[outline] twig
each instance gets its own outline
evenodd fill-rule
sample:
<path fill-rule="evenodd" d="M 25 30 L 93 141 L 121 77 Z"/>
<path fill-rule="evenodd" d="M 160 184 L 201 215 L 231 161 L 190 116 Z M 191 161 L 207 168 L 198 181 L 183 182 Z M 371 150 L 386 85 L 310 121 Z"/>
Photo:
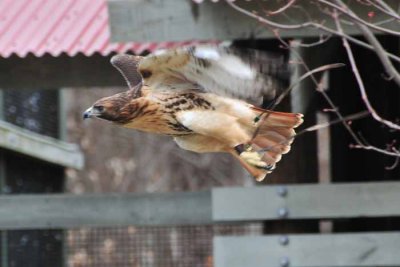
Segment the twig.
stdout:
<path fill-rule="evenodd" d="M 361 149 L 375 151 L 388 156 L 400 157 L 400 155 L 399 151 L 395 152 L 397 151 L 394 152 L 383 149 L 370 145 L 352 145 L 351 148 Z"/>
<path fill-rule="evenodd" d="M 363 47 L 372 50 L 376 50 L 373 46 L 357 39 L 344 33 L 341 33 L 325 26 L 321 24 L 313 22 L 309 22 L 297 24 L 290 25 L 277 23 L 262 17 L 244 9 L 238 6 L 229 0 L 226 0 L 226 3 L 238 11 L 242 13 L 259 21 L 260 22 L 273 28 L 289 30 L 296 30 L 309 27 L 316 28 L 334 35 L 338 36 L 343 37 L 356 44 Z M 400 62 L 400 57 L 386 51 L 384 52 L 387 56 L 393 60 Z"/>
<path fill-rule="evenodd" d="M 271 106 L 267 108 L 274 110 L 274 109 L 295 86 L 305 79 L 311 76 L 316 73 L 321 72 L 328 70 L 345 66 L 345 64 L 341 63 L 334 63 L 332 64 L 324 65 L 314 69 L 308 71 L 300 77 L 297 82 L 293 84 L 288 88 L 274 101 L 272 105 Z"/>
<path fill-rule="evenodd" d="M 311 78 L 315 86 L 317 92 L 321 93 L 321 94 L 332 110 L 342 123 L 342 124 L 352 137 L 357 144 L 363 145 L 361 141 L 348 124 L 346 123 L 344 118 L 337 108 L 336 106 L 328 95 L 324 90 L 319 90 L 320 84 L 317 80 L 313 74 Z M 306 71 L 309 71 L 309 67 L 301 56 L 297 51 L 292 49 L 291 52 L 300 60 L 300 64 L 303 66 Z"/>
<path fill-rule="evenodd" d="M 400 157 L 397 157 L 392 165 L 390 166 L 385 167 L 386 170 L 392 170 L 396 168 L 399 164 L 400 160 Z M 395 148 L 391 148 L 397 153 L 400 154 L 400 151 Z"/>
<path fill-rule="evenodd" d="M 347 121 L 352 121 L 363 118 L 367 117 L 370 115 L 369 111 L 364 111 L 357 113 L 343 117 L 343 120 L 341 119 L 336 119 L 328 122 L 315 125 L 307 128 L 298 133 L 297 136 L 301 133 L 306 132 L 310 132 L 322 129 L 332 125 L 334 125 L 342 122 L 344 119 L 345 123 Z"/>
<path fill-rule="evenodd" d="M 398 20 L 400 20 L 400 16 L 398 15 L 396 11 L 395 11 L 388 5 L 383 1 L 379 0 L 374 0 L 379 4 L 374 3 L 374 1 L 370 1 L 368 0 L 369 5 L 370 4 L 379 10 L 387 15 L 392 17 Z"/>
<path fill-rule="evenodd" d="M 288 2 L 288 3 L 277 10 L 273 11 L 267 11 L 267 14 L 271 15 L 275 15 L 283 12 L 289 8 L 294 4 L 296 0 L 291 0 L 289 1 Z"/>
<path fill-rule="evenodd" d="M 278 29 L 293 30 L 304 28 L 311 27 L 327 32 L 333 35 L 339 36 L 348 43 L 348 41 L 358 45 L 375 51 L 374 46 L 354 38 L 341 31 L 329 28 L 320 23 L 312 22 L 311 21 L 303 23 L 290 25 L 277 23 L 252 13 L 232 3 L 228 0 L 226 0 L 229 5 L 240 12 L 256 19 L 272 30 L 272 31 L 282 43 L 285 46 L 289 49 L 292 49 L 285 41 L 280 38 Z M 328 103 L 332 110 L 338 117 L 335 123 L 341 122 L 352 137 L 356 144 L 351 146 L 353 148 L 358 148 L 373 151 L 390 156 L 400 157 L 399 151 L 394 148 L 388 149 L 382 149 L 369 144 L 366 140 L 365 142 L 357 136 L 346 121 L 333 102 L 324 90 L 320 90 L 320 84 L 311 72 L 310 77 L 315 85 L 318 92 L 322 94 L 322 95 Z M 299 54 L 295 50 L 291 50 L 293 54 L 294 54 L 299 58 L 300 62 L 307 72 L 310 72 L 310 70 L 305 62 Z M 387 57 L 400 63 L 400 57 L 383 50 L 382 53 L 388 56 Z M 320 127 L 313 126 L 317 131 Z M 302 130 L 299 134 L 304 132 Z M 374 113 L 370 114 L 374 116 Z M 358 21 L 353 21 L 354 23 Z"/>
<path fill-rule="evenodd" d="M 360 24 L 367 26 L 371 28 L 379 31 L 397 36 L 400 36 L 400 32 L 395 31 L 385 28 L 379 26 L 368 22 L 362 19 L 349 9 L 347 5 L 340 1 L 336 2 L 341 2 L 340 6 L 334 4 L 328 1 L 324 0 L 319 0 L 317 1 L 331 7 L 340 11 L 352 20 L 359 23 Z"/>
<path fill-rule="evenodd" d="M 369 150 L 373 151 L 390 156 L 400 157 L 400 154 L 398 153 L 379 148 L 365 143 L 358 137 L 347 123 L 345 117 L 340 113 L 336 107 L 333 102 L 324 90 L 319 90 L 319 83 L 316 79 L 314 75 L 310 76 L 315 85 L 318 92 L 321 93 L 324 98 L 328 104 L 331 108 L 332 112 L 334 112 L 338 118 L 337 122 L 342 122 L 342 124 L 352 137 L 356 144 L 351 146 L 353 148 L 364 148 L 365 150 Z M 298 54 L 296 50 L 290 50 L 300 61 L 300 62 L 307 72 L 310 70 L 302 57 Z M 289 45 L 280 38 L 284 45 L 288 46 Z"/>
<path fill-rule="evenodd" d="M 361 97 L 365 104 L 367 108 L 371 113 L 374 119 L 380 122 L 393 129 L 400 130 L 400 125 L 398 125 L 381 117 L 372 106 L 369 100 L 368 96 L 366 92 L 365 87 L 360 74 L 357 67 L 353 53 L 347 39 L 343 38 L 342 37 L 343 46 L 345 47 L 352 69 L 352 70 L 357 81 L 361 93 Z M 335 20 L 337 27 L 338 31 L 343 31 L 342 27 L 341 27 L 339 19 L 335 16 Z"/>
<path fill-rule="evenodd" d="M 309 71 L 301 76 L 296 82 L 292 84 L 278 96 L 273 103 L 272 103 L 268 106 L 266 111 L 264 111 L 255 117 L 254 122 L 257 123 L 262 119 L 263 121 L 267 119 L 271 113 L 270 114 L 270 110 L 274 110 L 278 104 L 282 103 L 281 102 L 294 87 L 302 81 L 316 73 L 344 66 L 344 64 L 340 63 L 333 63 L 335 64 L 330 64 L 322 66 L 319 67 Z M 256 129 L 253 135 L 252 139 L 253 139 L 258 135 L 261 124 L 260 122 L 260 124 Z"/>
<path fill-rule="evenodd" d="M 348 124 L 346 123 L 344 118 L 335 105 L 328 95 L 324 90 L 320 90 L 320 83 L 319 83 L 314 75 L 311 75 L 310 77 L 314 84 L 317 92 L 321 93 L 321 94 L 330 107 L 331 108 L 330 110 L 335 113 L 335 114 L 339 119 L 342 123 L 345 128 L 349 133 L 357 144 L 363 145 L 362 141 L 361 141 Z M 303 58 L 302 57 L 296 50 L 290 48 L 292 48 L 293 47 L 286 42 L 278 35 L 276 35 L 277 39 L 288 49 L 290 49 L 292 54 L 296 56 L 299 61 L 299 62 L 308 73 L 310 69 Z M 295 46 L 298 46 L 297 42 Z"/>
<path fill-rule="evenodd" d="M 308 48 L 320 45 L 326 42 L 331 39 L 332 35 L 333 34 L 328 34 L 330 35 L 326 35 L 325 39 L 323 35 L 320 35 L 320 37 L 318 41 L 309 43 L 300 43 L 299 42 L 298 47 L 301 47 Z"/>
<path fill-rule="evenodd" d="M 399 74 L 394 66 L 385 53 L 385 50 L 371 31 L 364 25 L 358 22 L 355 22 L 355 23 L 361 31 L 370 44 L 375 48 L 375 52 L 379 58 L 386 71 L 389 75 L 396 83 L 400 88 L 400 74 Z M 336 0 L 337 3 L 346 8 L 348 13 L 351 14 L 356 17 L 356 15 L 340 0 Z M 338 17 L 334 18 L 336 23 L 337 25 L 337 23 Z M 339 32 L 343 32 L 343 30 L 338 30 Z M 325 0 L 321 0 L 319 1 L 323 1 Z"/>

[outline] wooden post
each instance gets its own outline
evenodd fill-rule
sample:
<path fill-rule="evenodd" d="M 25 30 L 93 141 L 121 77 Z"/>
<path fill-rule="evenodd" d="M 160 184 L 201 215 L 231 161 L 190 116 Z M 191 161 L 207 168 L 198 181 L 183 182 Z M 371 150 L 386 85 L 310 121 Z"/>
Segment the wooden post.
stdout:
<path fill-rule="evenodd" d="M 331 183 L 331 155 L 330 142 L 331 138 L 330 133 L 330 128 L 328 127 L 317 131 L 317 143 L 318 157 L 319 183 L 327 184 Z M 319 228 L 320 232 L 324 233 L 328 233 L 332 232 L 333 226 L 332 221 L 328 220 L 321 220 L 319 223 Z M 321 124 L 328 123 L 331 117 L 325 112 L 321 111 L 317 111 L 317 124 Z M 327 91 L 329 88 L 329 72 L 324 72 L 321 81 L 321 90 Z"/>
<path fill-rule="evenodd" d="M 2 230 L 0 233 L 0 256 L 1 260 L 0 262 L 0 266 L 5 267 L 7 267 L 8 258 L 7 247 L 7 231 Z M 0 195 L 3 195 L 5 191 L 6 188 L 5 173 L 4 152 L 5 151 L 1 150 L 0 151 Z M 0 120 L 4 120 L 3 103 L 3 90 L 0 90 Z"/>

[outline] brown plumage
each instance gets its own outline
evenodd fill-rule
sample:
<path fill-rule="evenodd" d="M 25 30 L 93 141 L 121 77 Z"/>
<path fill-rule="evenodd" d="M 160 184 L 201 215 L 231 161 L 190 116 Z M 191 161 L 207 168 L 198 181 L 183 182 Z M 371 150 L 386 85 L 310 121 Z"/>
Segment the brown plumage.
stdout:
<path fill-rule="evenodd" d="M 196 48 L 188 48 L 169 51 L 143 58 L 126 55 L 118 55 L 112 59 L 113 65 L 123 74 L 131 90 L 98 100 L 93 106 L 86 111 L 84 117 L 95 117 L 116 123 L 124 127 L 154 133 L 173 136 L 175 141 L 181 148 L 201 153 L 206 152 L 229 152 L 259 181 L 274 169 L 282 154 L 287 153 L 295 135 L 294 128 L 302 123 L 302 115 L 263 110 L 238 98 L 254 99 L 263 94 L 261 84 L 263 82 L 270 86 L 268 94 L 272 95 L 277 82 L 268 74 L 263 78 L 259 72 L 260 68 L 255 68 L 228 52 L 215 47 L 207 47 L 204 51 L 196 52 Z M 234 83 L 223 85 L 223 81 L 216 81 L 215 73 L 233 79 L 241 78 Z M 255 88 L 253 96 L 240 91 L 252 86 Z M 255 121 L 256 117 L 261 117 L 259 121 Z M 240 88 L 236 88 L 238 82 Z"/>

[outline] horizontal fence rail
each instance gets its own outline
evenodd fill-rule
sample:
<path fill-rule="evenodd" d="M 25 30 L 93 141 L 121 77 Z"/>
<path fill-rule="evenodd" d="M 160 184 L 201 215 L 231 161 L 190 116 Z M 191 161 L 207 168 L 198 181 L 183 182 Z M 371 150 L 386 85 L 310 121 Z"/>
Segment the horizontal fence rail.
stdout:
<path fill-rule="evenodd" d="M 48 162 L 66 167 L 69 167 L 77 169 L 82 169 L 84 164 L 84 157 L 82 152 L 76 144 L 68 143 L 24 129 L 4 121 L 0 121 L 0 148 L 3 148 Z"/>
<path fill-rule="evenodd" d="M 208 224 L 212 223 L 211 216 L 211 199 L 210 192 L 194 192 L 192 193 L 128 194 L 120 194 L 66 195 L 26 195 L 4 196 L 0 197 L 0 229 L 29 229 L 70 228 L 86 226 L 112 226 L 135 225 L 175 225 Z"/>
<path fill-rule="evenodd" d="M 217 188 L 212 191 L 212 203 L 213 219 L 217 221 L 228 221 L 290 219 L 314 219 L 327 218 L 331 219 L 340 218 L 373 217 L 396 216 L 400 215 L 400 182 L 381 182 L 379 183 L 358 183 L 303 185 L 277 186 L 272 186 L 249 188 Z"/>
<path fill-rule="evenodd" d="M 0 229 L 32 229 L 55 228 L 69 228 L 86 226 L 163 225 L 197 225 L 223 222 L 275 220 L 280 219 L 302 219 L 375 217 L 400 216 L 400 182 L 381 182 L 379 183 L 351 183 L 347 184 L 311 185 L 268 186 L 245 188 L 215 188 L 210 191 L 198 192 L 164 193 L 132 194 L 97 194 L 75 195 L 65 194 L 43 195 L 6 195 L 0 196 Z"/>
<path fill-rule="evenodd" d="M 278 266 L 308 266 L 306 267 L 328 266 L 332 267 L 339 266 L 400 266 L 400 260 L 399 250 L 400 246 L 400 232 L 393 232 L 389 233 L 341 234 L 312 235 L 266 236 L 228 237 L 214 237 L 214 262 L 216 267 L 239 267 L 248 266 L 255 267 Z"/>

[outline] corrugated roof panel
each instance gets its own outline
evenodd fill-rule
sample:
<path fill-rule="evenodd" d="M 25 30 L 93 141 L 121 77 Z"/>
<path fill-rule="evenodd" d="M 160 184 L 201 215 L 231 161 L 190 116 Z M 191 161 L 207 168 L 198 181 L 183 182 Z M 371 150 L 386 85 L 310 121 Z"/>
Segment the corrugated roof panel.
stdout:
<path fill-rule="evenodd" d="M 56 30 L 61 21 L 68 19 L 67 12 L 73 5 L 73 1 L 69 0 L 61 1 L 53 8 L 55 9 L 48 8 L 49 13 L 47 13 L 45 17 L 39 18 L 43 26 L 40 31 L 36 30 L 32 31 L 31 35 L 32 37 L 28 43 L 27 41 L 27 52 L 31 52 L 38 56 L 42 56 L 45 52 L 49 51 L 48 48 L 50 46 L 50 42 L 52 33 Z M 19 50 L 15 50 L 15 53 L 22 56 Z M 49 4 L 45 5 L 49 7 Z"/>
<path fill-rule="evenodd" d="M 20 55 L 24 57 L 25 56 L 37 46 L 37 42 L 43 39 L 43 36 L 45 36 L 47 27 L 53 23 L 48 21 L 61 16 L 56 12 L 62 10 L 58 5 L 62 5 L 68 1 L 63 1 L 60 3 L 52 3 L 45 5 L 39 9 L 39 12 L 29 24 L 24 28 L 24 32 L 19 36 L 18 40 L 17 45 L 14 49 L 14 51 L 19 51 Z M 43 17 L 47 19 L 40 19 L 38 18 Z M 42 29 L 39 31 L 36 29 Z"/>
<path fill-rule="evenodd" d="M 47 53 L 56 56 L 65 53 L 70 56 L 74 56 L 79 53 L 89 56 L 95 53 L 99 53 L 103 55 L 107 55 L 114 52 L 121 53 L 131 51 L 137 54 L 142 54 L 145 50 L 150 52 L 160 48 L 164 48 L 180 46 L 189 42 L 138 43 L 133 42 L 125 43 L 110 43 L 110 36 L 108 12 L 106 0 L 4 0 L 0 2 L 0 56 L 6 58 L 14 54 L 24 58 L 29 52 L 38 57 L 42 56 Z"/>

